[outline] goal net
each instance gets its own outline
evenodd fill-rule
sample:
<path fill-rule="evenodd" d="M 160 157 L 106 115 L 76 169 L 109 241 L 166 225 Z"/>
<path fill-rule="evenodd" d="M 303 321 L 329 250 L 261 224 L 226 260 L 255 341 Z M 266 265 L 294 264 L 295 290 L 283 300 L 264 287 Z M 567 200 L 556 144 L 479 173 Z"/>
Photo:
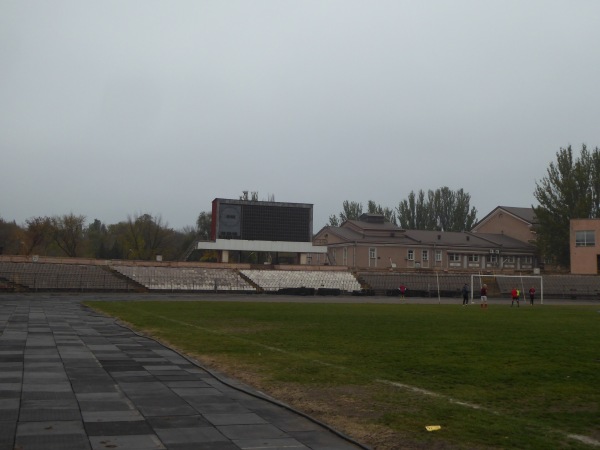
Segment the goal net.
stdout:
<path fill-rule="evenodd" d="M 529 291 L 532 286 L 535 290 L 535 298 L 539 300 L 543 305 L 543 277 L 539 275 L 493 275 L 471 274 L 471 303 L 473 303 L 475 298 L 479 297 L 477 294 L 480 290 L 483 284 L 492 285 L 497 285 L 500 290 L 500 295 L 509 295 L 513 288 L 517 288 L 521 294 L 521 299 L 527 302 L 529 301 Z"/>

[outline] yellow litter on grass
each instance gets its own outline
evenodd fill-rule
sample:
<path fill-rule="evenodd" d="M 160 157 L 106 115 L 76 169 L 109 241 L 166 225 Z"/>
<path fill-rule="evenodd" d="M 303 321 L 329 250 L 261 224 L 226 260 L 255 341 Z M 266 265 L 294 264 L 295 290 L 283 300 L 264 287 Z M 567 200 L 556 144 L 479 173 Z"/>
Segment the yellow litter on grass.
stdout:
<path fill-rule="evenodd" d="M 437 425 L 430 425 L 425 427 L 427 431 L 436 431 L 441 429 L 441 426 Z"/>

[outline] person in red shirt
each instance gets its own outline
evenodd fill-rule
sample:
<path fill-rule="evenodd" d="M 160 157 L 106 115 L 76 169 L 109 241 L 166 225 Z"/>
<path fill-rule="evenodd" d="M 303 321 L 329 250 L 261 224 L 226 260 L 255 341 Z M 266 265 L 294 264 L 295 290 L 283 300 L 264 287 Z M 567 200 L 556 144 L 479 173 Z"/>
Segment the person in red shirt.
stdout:
<path fill-rule="evenodd" d="M 487 308 L 487 285 L 485 284 L 484 283 L 480 290 L 481 302 L 481 307 L 483 308 Z"/>
<path fill-rule="evenodd" d="M 511 294 L 512 296 L 511 307 L 513 306 L 515 301 L 517 302 L 517 306 L 519 307 L 519 294 L 517 289 L 516 287 L 512 289 Z"/>
<path fill-rule="evenodd" d="M 403 284 L 401 284 L 399 288 L 400 294 L 400 296 L 403 300 L 405 298 L 406 290 L 407 292 L 407 287 Z"/>
<path fill-rule="evenodd" d="M 533 307 L 534 301 L 534 299 L 536 290 L 533 286 L 529 289 L 530 303 Z"/>

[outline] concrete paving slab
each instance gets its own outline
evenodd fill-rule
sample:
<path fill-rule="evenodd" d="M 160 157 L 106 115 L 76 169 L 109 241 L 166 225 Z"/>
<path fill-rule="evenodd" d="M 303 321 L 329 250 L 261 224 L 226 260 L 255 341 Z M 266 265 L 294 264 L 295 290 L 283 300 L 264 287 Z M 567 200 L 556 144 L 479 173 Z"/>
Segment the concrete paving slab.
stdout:
<path fill-rule="evenodd" d="M 73 434 L 85 434 L 82 421 L 40 421 L 38 422 L 19 422 L 17 429 L 17 435 L 21 436 L 32 435 L 50 435 Z"/>
<path fill-rule="evenodd" d="M 89 438 L 84 434 L 65 434 L 51 435 L 45 434 L 43 435 L 31 435 L 21 436 L 17 435 L 14 448 L 16 449 L 37 450 L 63 450 L 68 449 L 89 450 L 90 448 Z"/>
<path fill-rule="evenodd" d="M 253 413 L 229 414 L 205 414 L 204 417 L 211 423 L 216 426 L 229 425 L 247 425 L 266 424 L 267 422 L 266 420 L 257 414 L 252 412 Z"/>
<path fill-rule="evenodd" d="M 272 402 L 234 379 L 218 378 L 171 349 L 120 326 L 113 320 L 82 306 L 81 301 L 86 297 L 54 295 L 0 294 L 0 445 L 0 449 L 52 450 L 57 449 L 105 450 L 111 448 L 134 450 L 193 450 L 287 449 L 335 450 L 365 448 L 351 443 L 313 421 Z"/>
<path fill-rule="evenodd" d="M 6 407 L 0 408 L 0 422 L 4 423 L 5 422 L 13 422 L 16 424 L 19 414 L 19 405 L 18 404 L 14 405 L 11 405 L 11 407 Z"/>
<path fill-rule="evenodd" d="M 177 428 L 181 428 L 204 427 L 210 425 L 210 423 L 203 415 L 191 415 L 187 416 L 160 416 L 148 418 L 148 421 L 155 430 L 162 429 Z"/>
<path fill-rule="evenodd" d="M 21 408 L 19 412 L 19 422 L 34 422 L 56 420 L 76 420 L 81 419 L 81 411 L 77 409 L 59 408 L 52 406 L 54 407 L 29 409 L 27 408 Z"/>
<path fill-rule="evenodd" d="M 128 410 L 124 411 L 82 411 L 81 414 L 84 422 L 121 422 L 140 421 L 144 421 L 145 419 L 139 411 L 135 410 Z"/>
<path fill-rule="evenodd" d="M 240 425 L 226 425 L 218 426 L 217 429 L 226 436 L 232 440 L 251 439 L 284 439 L 290 436 L 280 429 L 270 424 L 262 424 Z"/>
<path fill-rule="evenodd" d="M 231 441 L 234 443 L 241 449 L 245 450 L 246 449 L 251 450 L 255 449 L 276 450 L 298 450 L 311 449 L 293 438 L 285 438 L 283 439 L 244 439 Z"/>
<path fill-rule="evenodd" d="M 222 393 L 216 389 L 205 384 L 205 386 L 189 387 L 181 387 L 173 386 L 173 384 L 178 382 L 167 382 L 165 383 L 178 395 L 182 397 L 196 397 L 217 396 L 221 396 Z"/>
<path fill-rule="evenodd" d="M 150 434 L 148 435 L 135 435 L 113 436 L 90 436 L 89 439 L 92 450 L 122 449 L 133 450 L 165 450 L 167 449 L 156 435 Z"/>
<path fill-rule="evenodd" d="M 20 381 L 14 382 L 6 382 L 2 381 L 4 382 L 0 382 L 0 392 L 2 393 L 2 397 L 0 397 L 1 398 L 5 398 L 10 397 L 15 393 L 20 394 L 22 388 L 22 384 Z"/>
<path fill-rule="evenodd" d="M 196 427 L 182 428 L 171 428 L 157 429 L 156 431 L 161 440 L 169 447 L 174 444 L 195 444 L 199 446 L 206 443 L 215 442 L 224 442 L 231 441 L 214 427 L 210 426 L 194 426 Z"/>
<path fill-rule="evenodd" d="M 46 391 L 63 392 L 68 393 L 73 391 L 71 385 L 68 381 L 62 382 L 45 382 L 45 380 L 39 378 L 28 382 L 24 382 L 22 388 L 24 392 L 35 392 Z"/>
<path fill-rule="evenodd" d="M 140 420 L 136 421 L 126 421 L 104 422 L 85 422 L 85 430 L 89 436 L 114 436 L 137 435 L 145 435 L 154 434 L 150 425 L 144 420 Z"/>
<path fill-rule="evenodd" d="M 0 450 L 14 450 L 14 437 L 16 429 L 17 421 L 15 416 L 15 420 L 5 420 L 0 417 L 0 430 L 4 430 L 0 434 Z"/>

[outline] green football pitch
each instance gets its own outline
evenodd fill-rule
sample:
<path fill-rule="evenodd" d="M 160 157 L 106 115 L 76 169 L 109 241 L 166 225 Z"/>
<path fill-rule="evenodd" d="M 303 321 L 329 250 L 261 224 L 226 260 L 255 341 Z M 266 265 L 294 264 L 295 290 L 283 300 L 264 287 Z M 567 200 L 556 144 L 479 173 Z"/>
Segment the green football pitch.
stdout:
<path fill-rule="evenodd" d="M 512 308 L 508 305 L 491 305 L 486 310 L 477 306 L 404 304 L 259 303 L 245 300 L 240 302 L 165 301 L 87 302 L 94 308 L 116 317 L 188 354 L 232 364 L 261 381 L 261 386 L 291 386 L 295 392 L 330 393 L 329 402 L 342 392 L 347 396 L 360 392 L 352 401 L 342 402 L 350 424 L 353 420 L 368 429 L 386 430 L 404 443 L 397 448 L 461 448 L 576 449 L 597 448 L 600 438 L 600 306 L 541 306 Z M 427 432 L 425 426 L 440 425 L 440 430 Z M 359 434 L 361 443 L 374 445 Z"/>

